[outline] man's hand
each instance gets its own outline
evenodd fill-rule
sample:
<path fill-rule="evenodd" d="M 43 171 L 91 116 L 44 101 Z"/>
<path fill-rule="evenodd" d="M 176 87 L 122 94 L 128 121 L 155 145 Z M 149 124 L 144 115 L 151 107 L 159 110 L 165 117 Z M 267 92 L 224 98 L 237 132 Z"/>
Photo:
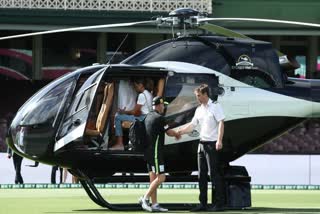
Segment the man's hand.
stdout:
<path fill-rule="evenodd" d="M 126 107 L 122 108 L 124 109 L 118 108 L 118 113 L 121 114 L 125 114 Z"/>
<path fill-rule="evenodd" d="M 223 147 L 222 141 L 217 141 L 216 144 L 216 150 L 218 151 L 222 149 Z"/>
<path fill-rule="evenodd" d="M 175 135 L 175 139 L 178 140 L 181 138 L 181 134 L 178 132 L 176 132 Z"/>

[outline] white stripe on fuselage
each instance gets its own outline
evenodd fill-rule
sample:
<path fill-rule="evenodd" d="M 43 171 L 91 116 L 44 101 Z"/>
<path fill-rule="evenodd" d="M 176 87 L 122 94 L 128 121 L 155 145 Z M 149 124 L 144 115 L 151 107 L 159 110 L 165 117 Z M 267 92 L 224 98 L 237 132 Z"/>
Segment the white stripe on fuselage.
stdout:
<path fill-rule="evenodd" d="M 202 66 L 187 63 L 177 62 L 162 62 L 148 63 L 147 66 L 161 67 L 180 73 L 214 74 L 219 77 L 219 82 L 226 92 L 217 98 L 224 110 L 226 117 L 226 121 L 249 118 L 260 117 L 289 117 L 310 118 L 319 116 L 320 112 L 320 103 L 310 101 L 296 98 L 272 92 L 245 84 L 226 75 Z M 197 139 L 197 137 L 192 137 L 185 135 L 178 141 L 176 141 L 172 138 L 166 136 L 166 144 L 178 143 Z M 231 90 L 233 86 L 234 90 Z"/>
<path fill-rule="evenodd" d="M 84 123 L 77 127 L 75 128 L 65 136 L 63 137 L 55 143 L 54 148 L 54 152 L 55 152 L 66 145 L 70 143 L 79 138 L 82 138 L 84 133 L 85 127 L 86 124 Z"/>

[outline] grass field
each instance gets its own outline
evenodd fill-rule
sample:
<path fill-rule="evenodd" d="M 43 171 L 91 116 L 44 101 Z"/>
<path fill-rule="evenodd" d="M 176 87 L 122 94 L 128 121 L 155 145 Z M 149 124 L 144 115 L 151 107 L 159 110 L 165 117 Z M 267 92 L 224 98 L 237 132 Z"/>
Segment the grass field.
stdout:
<path fill-rule="evenodd" d="M 0 214 L 76 214 L 111 213 L 112 211 L 100 207 L 90 200 L 83 189 L 0 189 Z M 313 213 L 320 213 L 320 190 L 252 190 L 252 208 L 240 211 L 226 211 L 223 213 Z M 107 200 L 114 203 L 136 203 L 139 196 L 143 195 L 145 189 L 101 189 L 100 191 Z M 194 189 L 159 189 L 159 202 L 190 202 L 197 203 L 198 190 Z M 177 213 L 189 212 L 187 211 L 176 212 Z M 140 212 L 129 212 L 132 213 L 142 213 Z M 121 212 L 113 212 L 116 213 L 123 213 Z"/>

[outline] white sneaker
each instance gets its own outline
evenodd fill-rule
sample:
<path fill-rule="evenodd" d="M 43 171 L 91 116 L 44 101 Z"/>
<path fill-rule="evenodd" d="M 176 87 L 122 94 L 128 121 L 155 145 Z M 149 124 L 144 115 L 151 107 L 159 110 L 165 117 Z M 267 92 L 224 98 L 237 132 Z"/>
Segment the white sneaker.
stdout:
<path fill-rule="evenodd" d="M 145 196 L 141 196 L 139 199 L 139 204 L 142 205 L 142 200 L 144 197 Z M 151 206 L 150 200 L 149 199 L 145 199 L 148 205 Z"/>
<path fill-rule="evenodd" d="M 155 205 L 151 205 L 153 206 L 151 207 L 153 212 L 168 212 L 168 209 L 162 207 L 158 204 L 153 204 Z"/>
<path fill-rule="evenodd" d="M 143 196 L 139 198 L 139 204 L 141 205 L 143 210 L 150 212 L 152 212 L 152 209 L 149 204 L 149 200 L 146 200 Z"/>

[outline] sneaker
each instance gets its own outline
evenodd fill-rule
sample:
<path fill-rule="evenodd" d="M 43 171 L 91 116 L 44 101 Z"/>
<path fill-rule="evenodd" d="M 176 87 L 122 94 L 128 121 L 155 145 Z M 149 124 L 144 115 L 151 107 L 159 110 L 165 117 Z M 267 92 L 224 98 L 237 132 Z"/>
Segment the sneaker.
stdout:
<path fill-rule="evenodd" d="M 151 205 L 153 206 L 151 207 L 153 212 L 168 212 L 168 209 L 162 207 L 158 204 L 153 204 L 155 205 Z"/>
<path fill-rule="evenodd" d="M 152 209 L 149 204 L 149 200 L 146 200 L 143 196 L 139 198 L 139 204 L 141 205 L 143 210 L 150 212 L 152 212 Z"/>
<path fill-rule="evenodd" d="M 139 204 L 142 205 L 142 201 L 144 197 L 145 196 L 141 196 L 139 199 Z M 150 207 L 151 205 L 150 200 L 149 199 L 145 199 L 145 200 Z"/>

